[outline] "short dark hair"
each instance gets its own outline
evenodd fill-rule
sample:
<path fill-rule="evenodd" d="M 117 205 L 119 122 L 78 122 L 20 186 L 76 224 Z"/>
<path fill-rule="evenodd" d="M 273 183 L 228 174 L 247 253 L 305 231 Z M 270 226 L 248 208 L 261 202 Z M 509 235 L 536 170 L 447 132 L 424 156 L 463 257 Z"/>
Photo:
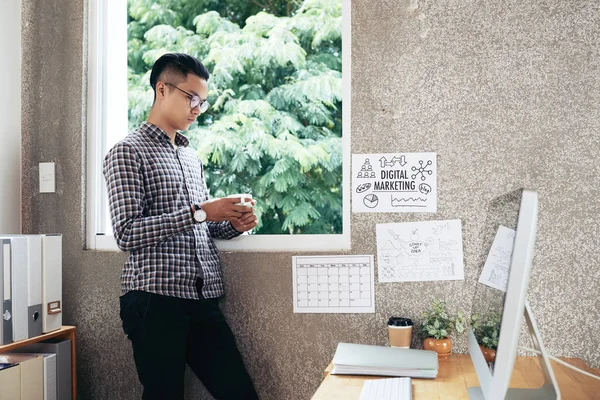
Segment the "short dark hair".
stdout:
<path fill-rule="evenodd" d="M 156 99 L 156 84 L 166 74 L 173 75 L 172 79 L 179 81 L 185 80 L 188 74 L 193 74 L 207 81 L 208 81 L 210 74 L 204 65 L 196 58 L 187 54 L 179 53 L 166 53 L 156 60 L 153 66 L 150 77 L 150 84 L 154 91 L 155 97 Z M 180 82 L 168 82 L 173 84 L 177 84 Z"/>

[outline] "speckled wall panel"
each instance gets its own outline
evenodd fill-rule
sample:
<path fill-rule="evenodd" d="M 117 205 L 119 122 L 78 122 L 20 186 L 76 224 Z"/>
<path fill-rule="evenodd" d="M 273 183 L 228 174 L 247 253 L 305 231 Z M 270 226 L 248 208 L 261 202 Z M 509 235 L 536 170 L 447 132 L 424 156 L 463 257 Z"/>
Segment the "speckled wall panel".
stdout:
<path fill-rule="evenodd" d="M 258 389 L 264 399 L 308 399 L 321 381 L 323 368 L 328 364 L 339 341 L 386 344 L 385 322 L 392 313 L 417 318 L 435 297 L 446 299 L 452 308 L 470 309 L 482 260 L 481 248 L 487 201 L 525 185 L 540 191 L 539 235 L 530 285 L 530 300 L 547 347 L 551 354 L 578 357 L 600 368 L 599 303 L 600 281 L 599 232 L 600 142 L 600 12 L 595 1 L 479 1 L 355 0 L 352 5 L 353 153 L 431 151 L 438 152 L 439 202 L 437 214 L 357 214 L 352 216 L 352 254 L 375 254 L 375 223 L 460 218 L 463 222 L 465 282 L 376 284 L 376 313 L 363 315 L 330 315 L 292 314 L 291 254 L 223 254 L 223 265 L 228 293 L 222 303 Z M 78 326 L 78 357 L 79 391 L 82 399 L 131 399 L 141 397 L 129 344 L 120 328 L 118 312 L 119 276 L 125 254 L 83 250 L 85 175 L 85 12 L 81 0 L 23 2 L 23 217 L 25 232 L 62 232 L 64 236 L 64 322 Z M 37 194 L 37 163 L 56 161 L 57 194 Z M 187 399 L 210 398 L 189 373 L 186 388 Z M 465 338 L 458 338 L 455 349 L 466 352 Z"/>

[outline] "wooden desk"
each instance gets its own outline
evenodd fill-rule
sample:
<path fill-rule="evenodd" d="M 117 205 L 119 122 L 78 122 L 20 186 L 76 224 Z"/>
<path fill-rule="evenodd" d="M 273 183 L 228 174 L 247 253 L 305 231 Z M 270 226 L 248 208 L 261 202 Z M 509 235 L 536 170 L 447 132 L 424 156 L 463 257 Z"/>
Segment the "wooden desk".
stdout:
<path fill-rule="evenodd" d="M 62 328 L 58 330 L 45 334 L 21 341 L 11 343 L 7 345 L 0 346 L 0 354 L 18 349 L 23 346 L 53 338 L 61 338 L 67 340 L 71 340 L 71 353 L 72 399 L 76 400 L 77 396 L 77 378 L 76 355 L 76 328 L 73 326 L 62 326 Z"/>
<path fill-rule="evenodd" d="M 439 361 L 439 369 L 437 378 L 433 380 L 423 379 L 413 379 L 413 400 L 453 399 L 468 400 L 468 387 L 479 386 L 478 379 L 469 355 L 465 354 L 452 354 L 448 359 Z M 558 363 L 551 361 L 552 365 L 563 399 L 574 400 L 592 400 L 600 398 L 600 381 L 584 375 Z M 333 366 L 330 364 L 325 371 L 325 378 L 311 400 L 348 400 L 359 399 L 364 381 L 368 379 L 379 379 L 379 377 L 336 375 L 328 374 Z M 536 357 L 517 357 L 510 386 L 516 388 L 533 388 L 540 387 L 543 382 L 543 376 Z M 563 358 L 563 360 L 583 370 L 600 376 L 600 372 L 587 366 L 582 360 L 574 358 Z"/>

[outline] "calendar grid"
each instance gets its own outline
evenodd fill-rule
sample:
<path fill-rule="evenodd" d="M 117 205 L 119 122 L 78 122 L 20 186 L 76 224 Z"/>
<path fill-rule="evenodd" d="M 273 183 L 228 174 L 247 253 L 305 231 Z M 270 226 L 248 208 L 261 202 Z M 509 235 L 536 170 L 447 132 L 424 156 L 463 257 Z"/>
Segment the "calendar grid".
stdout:
<path fill-rule="evenodd" d="M 318 313 L 355 312 L 374 312 L 374 277 L 373 256 L 327 256 L 317 257 L 308 256 L 304 257 L 294 257 L 294 312 Z"/>

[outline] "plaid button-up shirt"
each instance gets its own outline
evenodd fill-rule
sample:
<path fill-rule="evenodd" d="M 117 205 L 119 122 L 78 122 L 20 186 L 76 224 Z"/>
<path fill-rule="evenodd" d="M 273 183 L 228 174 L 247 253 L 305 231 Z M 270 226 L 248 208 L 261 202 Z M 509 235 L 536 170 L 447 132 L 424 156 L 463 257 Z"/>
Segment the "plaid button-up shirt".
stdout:
<path fill-rule="evenodd" d="M 140 290 L 168 296 L 190 299 L 199 299 L 195 282 L 199 276 L 204 279 L 203 296 L 207 298 L 218 297 L 224 293 L 224 289 L 218 251 L 212 238 L 228 239 L 241 235 L 227 222 L 215 222 L 195 223 L 192 213 L 192 205 L 208 200 L 209 196 L 205 183 L 202 164 L 195 152 L 188 147 L 189 141 L 178 132 L 175 141 L 178 148 L 174 149 L 167 134 L 157 126 L 145 122 L 140 127 L 114 146 L 105 157 L 103 170 L 106 181 L 113 231 L 118 247 L 124 251 L 129 251 L 130 255 L 123 268 L 121 280 L 122 295 L 132 290 Z"/>

